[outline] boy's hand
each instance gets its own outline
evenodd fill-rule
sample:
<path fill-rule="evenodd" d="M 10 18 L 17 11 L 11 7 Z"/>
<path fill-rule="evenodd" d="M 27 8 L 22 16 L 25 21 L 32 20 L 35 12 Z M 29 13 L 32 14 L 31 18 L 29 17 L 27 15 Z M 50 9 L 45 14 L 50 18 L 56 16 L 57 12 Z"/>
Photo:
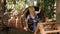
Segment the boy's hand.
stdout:
<path fill-rule="evenodd" d="M 27 31 L 28 31 L 28 27 L 24 27 L 24 30 Z"/>

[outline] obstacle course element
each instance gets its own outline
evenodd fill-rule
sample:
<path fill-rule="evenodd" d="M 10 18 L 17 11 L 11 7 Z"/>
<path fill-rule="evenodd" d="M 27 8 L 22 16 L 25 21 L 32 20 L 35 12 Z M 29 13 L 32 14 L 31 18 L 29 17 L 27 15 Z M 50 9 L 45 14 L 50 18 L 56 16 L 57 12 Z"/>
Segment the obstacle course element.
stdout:
<path fill-rule="evenodd" d="M 38 23 L 37 27 L 34 33 L 35 34 L 37 34 L 38 28 L 41 34 L 43 34 L 52 33 L 50 34 L 57 32 L 55 33 L 60 32 L 60 27 L 58 23 L 54 22 L 49 22 L 51 23 Z M 53 26 L 56 26 L 54 30 L 53 27 L 52 28 L 53 30 L 45 30 L 46 26 L 44 26 L 48 24 L 56 24 Z"/>

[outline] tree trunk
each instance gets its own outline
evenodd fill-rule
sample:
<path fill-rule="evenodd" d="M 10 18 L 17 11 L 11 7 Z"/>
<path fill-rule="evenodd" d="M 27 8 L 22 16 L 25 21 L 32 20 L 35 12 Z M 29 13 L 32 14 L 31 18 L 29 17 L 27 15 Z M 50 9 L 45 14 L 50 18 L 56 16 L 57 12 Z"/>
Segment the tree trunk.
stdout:
<path fill-rule="evenodd" d="M 60 21 L 60 0 L 56 0 L 56 8 L 57 20 L 58 24 Z"/>
<path fill-rule="evenodd" d="M 0 0 L 0 16 L 3 16 L 6 9 L 6 6 L 5 8 L 6 4 L 6 0 Z"/>

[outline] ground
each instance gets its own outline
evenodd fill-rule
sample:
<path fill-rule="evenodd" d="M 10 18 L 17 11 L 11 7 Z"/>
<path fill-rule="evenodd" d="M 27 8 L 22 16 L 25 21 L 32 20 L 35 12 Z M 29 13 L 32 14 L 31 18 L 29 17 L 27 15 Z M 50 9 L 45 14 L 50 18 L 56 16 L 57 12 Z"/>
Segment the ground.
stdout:
<path fill-rule="evenodd" d="M 3 30 L 4 31 L 0 31 L 0 34 L 33 34 L 34 33 L 23 31 L 25 30 L 20 29 L 10 28 L 9 31 Z M 7 33 L 7 32 L 8 32 L 9 33 Z"/>

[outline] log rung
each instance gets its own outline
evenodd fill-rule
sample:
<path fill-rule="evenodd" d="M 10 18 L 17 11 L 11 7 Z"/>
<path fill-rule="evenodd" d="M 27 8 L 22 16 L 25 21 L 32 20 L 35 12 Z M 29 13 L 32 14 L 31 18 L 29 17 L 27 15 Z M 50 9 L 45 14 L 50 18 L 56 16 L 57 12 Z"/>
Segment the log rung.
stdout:
<path fill-rule="evenodd" d="M 53 24 L 57 22 L 51 22 L 47 23 L 43 22 L 45 23 L 38 23 L 43 25 L 46 24 Z M 59 24 L 58 22 L 57 24 Z"/>
<path fill-rule="evenodd" d="M 60 32 L 60 30 L 54 30 L 50 31 L 45 31 L 45 33 L 51 33 Z"/>

